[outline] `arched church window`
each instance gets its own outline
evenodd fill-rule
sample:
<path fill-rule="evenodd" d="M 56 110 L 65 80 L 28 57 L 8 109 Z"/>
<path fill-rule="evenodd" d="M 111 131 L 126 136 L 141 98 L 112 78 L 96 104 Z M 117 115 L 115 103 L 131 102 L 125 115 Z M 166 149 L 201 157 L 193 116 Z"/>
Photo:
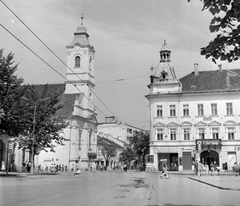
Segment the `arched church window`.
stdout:
<path fill-rule="evenodd" d="M 78 56 L 76 57 L 75 58 L 75 67 L 80 67 L 80 57 Z"/>

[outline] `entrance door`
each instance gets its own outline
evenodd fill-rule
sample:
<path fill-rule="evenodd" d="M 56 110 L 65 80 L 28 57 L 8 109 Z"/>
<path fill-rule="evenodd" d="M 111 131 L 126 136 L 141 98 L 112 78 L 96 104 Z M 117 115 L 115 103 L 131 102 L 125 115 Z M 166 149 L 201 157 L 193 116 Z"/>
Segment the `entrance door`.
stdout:
<path fill-rule="evenodd" d="M 208 151 L 203 151 L 200 156 L 200 160 L 202 164 L 203 164 L 207 163 L 209 166 L 210 168 L 210 164 L 216 162 L 216 165 L 219 166 L 219 156 L 217 152 L 212 150 Z"/>
<path fill-rule="evenodd" d="M 192 168 L 192 161 L 191 152 L 183 152 L 183 170 L 191 170 Z"/>
<path fill-rule="evenodd" d="M 3 159 L 3 142 L 0 138 L 0 168 L 1 166 L 1 162 Z"/>
<path fill-rule="evenodd" d="M 229 152 L 227 153 L 228 157 L 228 168 L 232 168 L 232 167 L 236 161 L 236 152 Z"/>

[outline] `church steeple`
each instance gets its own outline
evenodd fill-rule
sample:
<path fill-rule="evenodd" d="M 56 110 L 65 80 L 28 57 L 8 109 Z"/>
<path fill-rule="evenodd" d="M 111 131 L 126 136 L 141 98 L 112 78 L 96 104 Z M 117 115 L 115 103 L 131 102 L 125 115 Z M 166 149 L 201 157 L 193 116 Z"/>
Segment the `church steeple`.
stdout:
<path fill-rule="evenodd" d="M 159 50 L 160 56 L 160 62 L 171 62 L 171 58 L 169 57 L 171 57 L 171 53 L 170 49 L 169 49 L 165 39 L 164 38 L 164 42 L 162 46 L 160 52 Z"/>
<path fill-rule="evenodd" d="M 94 58 L 95 52 L 94 47 L 90 45 L 89 40 L 89 36 L 86 28 L 83 24 L 83 15 L 81 18 L 81 25 L 77 27 L 77 31 L 74 33 L 74 37 L 72 42 L 67 46 L 67 65 L 68 65 L 66 73 L 66 79 L 67 77 L 65 92 L 67 94 L 72 94 L 83 93 L 85 97 L 82 102 L 84 108 L 86 108 L 90 111 L 94 111 L 93 104 L 88 101 L 93 99 L 93 93 L 95 85 L 94 82 Z"/>
<path fill-rule="evenodd" d="M 149 87 L 150 89 L 150 93 L 164 93 L 179 92 L 181 89 L 181 85 L 176 76 L 173 64 L 171 62 L 171 53 L 170 49 L 169 49 L 165 39 L 164 38 L 164 42 L 159 52 L 160 54 L 160 61 L 157 66 L 158 67 L 153 68 L 152 66 L 150 69 L 152 74 L 150 77 L 150 83 Z"/>

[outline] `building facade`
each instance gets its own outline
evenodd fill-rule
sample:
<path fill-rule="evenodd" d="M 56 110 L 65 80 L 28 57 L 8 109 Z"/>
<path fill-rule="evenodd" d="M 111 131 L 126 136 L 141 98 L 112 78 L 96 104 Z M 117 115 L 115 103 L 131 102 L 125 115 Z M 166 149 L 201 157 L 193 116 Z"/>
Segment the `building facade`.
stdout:
<path fill-rule="evenodd" d="M 116 139 L 126 143 L 129 143 L 129 138 L 130 138 L 139 132 L 145 132 L 145 131 L 139 128 L 132 126 L 128 124 L 121 123 L 121 122 L 117 120 L 117 118 L 113 116 L 108 116 L 110 117 L 105 117 L 105 122 L 103 123 L 99 123 L 98 128 L 98 135 L 102 136 L 104 135 L 111 136 Z"/>
<path fill-rule="evenodd" d="M 162 170 L 162 160 L 167 159 L 167 163 L 169 168 L 176 171 L 191 170 L 195 161 L 200 161 L 204 164 L 216 163 L 222 170 L 224 162 L 228 164 L 228 168 L 231 169 L 233 164 L 240 161 L 240 69 L 230 70 L 223 70 L 221 66 L 215 71 L 198 71 L 198 64 L 194 65 L 193 72 L 180 79 L 177 79 L 173 65 L 171 62 L 171 52 L 165 40 L 160 52 L 160 61 L 156 68 L 151 68 L 152 75 L 150 76 L 149 93 L 146 97 L 149 101 L 150 111 L 150 154 L 153 158 L 153 165 L 156 170 Z"/>
<path fill-rule="evenodd" d="M 68 122 L 68 127 L 63 130 L 62 133 L 66 140 L 63 146 L 58 145 L 56 148 L 56 153 L 49 153 L 41 152 L 38 158 L 38 164 L 46 165 L 46 162 L 57 164 L 67 164 L 69 168 L 77 167 L 83 169 L 89 168 L 91 163 L 91 167 L 95 167 L 95 165 L 90 162 L 89 153 L 97 153 L 97 125 L 96 110 L 93 101 L 93 94 L 95 85 L 94 82 L 94 57 L 95 52 L 94 47 L 89 44 L 89 35 L 86 28 L 82 22 L 75 33 L 72 42 L 67 47 L 67 64 L 66 73 L 65 90 L 61 101 L 63 108 L 56 114 L 66 118 L 66 122 Z"/>
<path fill-rule="evenodd" d="M 113 138 L 104 136 L 99 136 L 98 134 L 97 141 L 97 157 L 95 161 L 96 163 L 96 167 L 99 169 L 101 169 L 102 165 L 106 169 L 114 170 L 119 169 L 122 167 L 121 163 L 119 160 L 119 156 L 120 154 L 123 150 L 124 146 L 120 144 L 122 143 Z M 106 159 L 109 157 L 104 157 L 103 153 L 104 149 L 109 147 L 114 148 L 116 152 L 116 154 L 115 156 L 108 159 L 108 164 Z M 108 168 L 105 167 L 108 166 Z"/>
<path fill-rule="evenodd" d="M 67 57 L 66 80 L 64 84 L 49 84 L 47 92 L 52 94 L 58 91 L 62 91 L 60 103 L 63 107 L 57 112 L 56 116 L 60 116 L 67 124 L 67 127 L 60 132 L 60 135 L 65 138 L 64 145 L 55 145 L 55 152 L 45 151 L 41 151 L 39 155 L 36 155 L 34 160 L 35 166 L 35 170 L 39 165 L 43 171 L 44 170 L 52 165 L 61 165 L 68 170 L 74 167 L 86 170 L 90 168 L 90 163 L 93 170 L 96 165 L 90 161 L 89 157 L 92 154 L 97 154 L 97 113 L 93 102 L 94 98 L 94 66 L 95 52 L 94 47 L 89 44 L 89 35 L 86 28 L 83 24 L 83 16 L 82 18 L 82 22 L 75 33 L 72 42 L 67 47 Z M 17 143 L 15 143 L 11 149 L 7 150 L 7 141 L 4 145 L 0 140 L 0 154 L 2 159 L 12 162 L 14 161 L 16 171 L 22 171 L 22 163 L 30 161 L 29 156 L 29 151 L 18 150 Z M 45 85 L 34 85 L 37 90 L 42 90 Z M 7 159 L 6 154 L 10 154 Z"/>

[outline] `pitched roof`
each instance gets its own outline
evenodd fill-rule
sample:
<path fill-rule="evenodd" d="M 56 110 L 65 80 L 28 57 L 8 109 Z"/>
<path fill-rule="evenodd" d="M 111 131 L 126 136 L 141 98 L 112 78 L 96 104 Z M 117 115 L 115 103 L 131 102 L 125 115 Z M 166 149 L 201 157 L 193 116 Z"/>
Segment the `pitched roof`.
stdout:
<path fill-rule="evenodd" d="M 105 146 L 111 146 L 115 148 L 119 148 L 122 149 L 123 147 L 116 143 L 106 138 L 99 136 L 97 136 L 97 145 L 100 146 L 98 145 Z"/>
<path fill-rule="evenodd" d="M 56 112 L 56 116 L 66 117 L 72 114 L 74 107 L 73 108 L 76 98 L 76 96 L 78 96 L 81 94 L 64 94 L 65 86 L 65 84 L 48 84 L 47 89 L 47 93 L 51 95 L 55 94 L 56 93 L 60 93 L 60 101 L 58 104 L 62 105 L 61 109 L 60 109 Z M 46 84 L 39 84 L 37 85 L 31 85 L 35 88 L 34 89 L 41 93 L 46 87 Z"/>
<path fill-rule="evenodd" d="M 197 75 L 194 74 L 194 72 L 189 74 L 184 77 L 180 79 L 180 81 L 182 85 L 182 92 L 185 93 L 207 92 L 234 91 L 240 91 L 240 69 L 234 69 L 232 70 L 212 71 L 199 71 Z"/>

